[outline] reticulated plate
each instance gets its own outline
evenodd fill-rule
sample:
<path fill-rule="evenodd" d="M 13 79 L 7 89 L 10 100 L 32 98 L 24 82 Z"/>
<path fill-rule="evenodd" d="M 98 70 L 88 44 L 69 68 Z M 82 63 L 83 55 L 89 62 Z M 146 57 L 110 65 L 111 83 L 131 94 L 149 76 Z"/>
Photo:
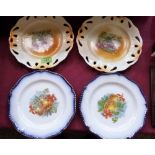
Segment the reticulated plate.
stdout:
<path fill-rule="evenodd" d="M 92 17 L 84 22 L 78 32 L 78 34 L 77 39 L 76 39 L 80 55 L 83 57 L 87 64 L 99 71 L 108 72 L 115 72 L 124 70 L 135 63 L 138 59 L 141 53 L 142 47 L 143 42 L 138 29 L 137 28 L 132 22 L 132 21 L 125 17 Z"/>
<path fill-rule="evenodd" d="M 23 64 L 30 68 L 35 69 L 42 69 L 51 68 L 57 65 L 66 58 L 73 46 L 73 41 L 74 37 L 71 26 L 70 25 L 63 17 L 59 17 L 53 16 L 54 17 L 46 16 L 36 16 L 32 17 L 23 17 L 19 19 L 15 26 L 11 29 L 9 41 L 11 53 L 15 56 L 18 61 Z"/>
<path fill-rule="evenodd" d="M 9 115 L 11 120 L 15 126 L 18 131 L 25 135 L 29 137 L 40 138 L 45 138 L 49 137 L 54 136 L 61 133 L 69 124 L 75 112 L 75 94 L 72 88 L 68 82 L 61 76 L 55 73 L 50 72 L 46 71 L 38 72 L 31 73 L 25 76 L 15 85 L 10 94 L 10 106 Z"/>
<path fill-rule="evenodd" d="M 130 81 L 126 78 L 120 75 L 114 75 L 106 75 L 100 76 L 88 85 L 84 91 L 81 103 L 81 110 L 84 120 L 85 125 L 95 134 L 102 138 L 130 138 L 143 126 L 146 113 L 147 109 L 146 106 L 146 102 L 140 90 L 136 84 Z"/>

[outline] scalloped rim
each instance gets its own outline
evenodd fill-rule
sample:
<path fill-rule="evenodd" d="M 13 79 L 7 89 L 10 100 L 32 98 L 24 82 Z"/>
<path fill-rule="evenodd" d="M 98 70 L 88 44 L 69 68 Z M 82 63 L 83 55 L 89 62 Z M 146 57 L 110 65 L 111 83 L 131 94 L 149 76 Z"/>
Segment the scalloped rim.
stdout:
<path fill-rule="evenodd" d="M 85 125 L 88 129 L 91 132 L 98 137 L 104 139 L 104 138 L 106 139 L 110 139 L 106 137 L 101 136 L 97 133 L 92 130 L 91 131 L 91 126 L 86 124 L 86 122 L 82 109 L 82 104 L 83 98 L 88 86 L 92 83 L 96 81 L 96 80 L 102 76 L 118 76 L 118 77 L 120 76 L 124 78 L 126 80 L 131 83 L 136 87 L 138 88 L 139 92 L 143 98 L 145 102 L 144 106 L 145 110 L 143 119 L 143 123 L 137 128 L 138 129 L 134 131 L 132 135 L 119 138 L 115 138 L 118 139 L 131 138 L 142 129 L 146 120 L 147 110 L 148 112 L 148 107 L 146 103 L 147 103 L 142 91 L 133 80 L 131 80 L 127 77 L 123 76 L 119 73 L 115 74 L 117 73 L 107 74 L 107 73 L 103 75 L 99 75 L 94 79 L 92 80 L 85 86 L 83 91 L 80 97 L 80 111 L 81 117 Z M 116 139 L 114 138 L 109 138 L 111 139 Z"/>
<path fill-rule="evenodd" d="M 79 28 L 78 33 L 76 40 L 80 54 L 88 65 L 97 70 L 101 72 L 114 73 L 120 71 L 122 71 L 126 69 L 137 62 L 139 58 L 140 54 L 141 56 L 143 42 L 138 29 L 132 22 L 131 20 L 125 17 L 113 17 L 107 16 L 109 17 L 93 17 L 84 21 L 81 27 Z M 94 57 L 88 55 L 89 53 L 85 52 L 90 50 L 84 45 L 82 45 L 86 43 L 84 35 L 87 34 L 89 28 L 91 28 L 91 29 L 98 23 L 102 23 L 106 22 L 112 24 L 117 24 L 130 32 L 129 37 L 137 43 L 135 44 L 139 46 L 134 48 L 136 49 L 133 51 L 129 49 L 130 52 L 125 57 L 126 60 L 124 62 L 123 58 L 121 61 L 116 61 L 115 64 L 113 64 L 107 63 L 102 61 L 104 60 L 97 59 L 99 60 L 94 59 Z M 86 49 L 84 50 L 83 46 L 85 46 Z"/>
<path fill-rule="evenodd" d="M 12 123 L 12 124 L 17 131 L 24 136 L 30 138 L 51 138 L 56 136 L 60 134 L 69 126 L 75 115 L 76 111 L 76 94 L 73 88 L 69 82 L 60 74 L 53 72 L 49 71 L 45 70 L 47 71 L 37 70 L 39 71 L 34 71 L 23 76 L 17 81 L 10 91 L 8 99 L 9 107 L 8 112 L 9 110 L 9 118 Z M 25 77 L 30 76 L 36 73 L 43 73 L 45 72 L 51 74 L 57 75 L 57 76 L 61 77 L 61 78 L 68 86 L 69 87 L 71 88 L 71 92 L 72 92 L 74 97 L 73 98 L 73 111 L 72 116 L 63 128 L 64 129 L 62 129 L 55 134 L 54 135 L 50 135 L 45 137 L 39 137 L 31 135 L 25 132 L 20 130 L 12 118 L 10 112 L 10 104 L 11 104 L 10 102 L 12 95 L 13 92 L 20 83 Z"/>
<path fill-rule="evenodd" d="M 62 17 L 58 16 L 59 17 L 51 16 L 33 16 L 35 17 L 29 16 L 28 17 L 24 17 L 20 18 L 10 32 L 9 42 L 10 48 L 11 53 L 15 56 L 16 60 L 20 63 L 23 64 L 29 68 L 34 69 L 43 69 L 52 68 L 56 66 L 66 58 L 73 47 L 74 41 L 74 36 L 72 28 L 70 24 Z M 42 64 L 40 59 L 36 57 L 36 58 L 29 55 L 30 54 L 25 54 L 27 55 L 27 59 L 25 59 L 25 56 L 20 56 L 21 51 L 17 51 L 18 47 L 17 43 L 18 37 L 17 32 L 18 34 L 18 30 L 20 30 L 18 25 L 22 25 L 23 27 L 23 22 L 25 26 L 27 21 L 28 24 L 36 20 L 45 20 L 50 21 L 56 23 L 61 27 L 63 27 L 63 35 L 65 42 L 63 41 L 61 46 L 58 52 L 52 56 L 51 55 L 52 61 L 53 62 Z M 14 44 L 16 44 L 16 45 L 17 46 L 13 46 Z M 11 49 L 11 45 L 13 47 Z"/>

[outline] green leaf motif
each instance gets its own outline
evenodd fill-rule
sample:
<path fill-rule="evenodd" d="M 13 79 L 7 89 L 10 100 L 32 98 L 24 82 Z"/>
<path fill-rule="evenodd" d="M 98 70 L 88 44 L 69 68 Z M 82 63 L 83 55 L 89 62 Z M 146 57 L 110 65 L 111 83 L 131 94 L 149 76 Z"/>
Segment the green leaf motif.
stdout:
<path fill-rule="evenodd" d="M 52 57 L 43 57 L 45 58 L 41 58 L 41 62 L 42 64 L 47 63 L 51 63 L 52 61 Z"/>
<path fill-rule="evenodd" d="M 104 96 L 104 98 L 103 96 L 99 102 L 98 100 L 98 112 L 101 112 L 103 110 L 106 103 L 108 99 L 108 96 Z"/>
<path fill-rule="evenodd" d="M 114 112 L 114 115 L 117 115 L 121 114 L 117 111 L 118 112 Z"/>
<path fill-rule="evenodd" d="M 116 123 L 118 121 L 118 117 L 113 117 L 115 118 L 112 118 L 113 123 Z"/>

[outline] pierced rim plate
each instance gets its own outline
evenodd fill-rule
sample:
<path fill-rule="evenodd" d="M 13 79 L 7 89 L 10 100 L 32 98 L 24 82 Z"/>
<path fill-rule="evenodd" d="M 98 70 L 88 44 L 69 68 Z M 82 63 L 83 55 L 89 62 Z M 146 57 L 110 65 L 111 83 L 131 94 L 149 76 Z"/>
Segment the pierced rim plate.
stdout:
<path fill-rule="evenodd" d="M 45 138 L 55 136 L 60 133 L 65 129 L 66 129 L 69 124 L 75 113 L 75 95 L 74 91 L 71 86 L 61 75 L 47 71 L 39 71 L 28 74 L 20 79 L 11 91 L 10 94 L 10 100 L 9 98 L 10 108 L 9 113 L 10 119 L 13 123 L 18 131 L 24 135 L 28 137 L 39 138 Z"/>
<path fill-rule="evenodd" d="M 102 138 L 131 138 L 138 130 L 142 128 L 147 110 L 146 106 L 146 102 L 140 90 L 137 85 L 123 76 L 114 74 L 112 75 L 106 75 L 100 76 L 93 81 L 85 88 L 82 99 L 81 103 L 81 107 L 80 107 L 82 115 L 83 116 L 85 125 L 89 128 L 89 130 L 97 135 Z"/>
<path fill-rule="evenodd" d="M 73 46 L 74 35 L 73 34 L 72 29 L 70 25 L 63 17 L 49 16 L 35 16 L 33 17 L 29 16 L 27 17 L 22 17 L 11 30 L 9 39 L 10 49 L 11 52 L 19 62 L 25 65 L 30 68 L 35 69 L 42 69 L 51 68 L 57 65 L 66 58 Z"/>
<path fill-rule="evenodd" d="M 92 17 L 84 22 L 80 28 L 76 39 L 80 55 L 82 56 L 87 64 L 92 67 L 99 71 L 104 72 L 114 72 L 121 71 L 126 69 L 130 66 L 137 62 L 142 50 L 142 46 L 143 42 L 138 29 L 132 22 L 132 21 L 125 17 Z"/>

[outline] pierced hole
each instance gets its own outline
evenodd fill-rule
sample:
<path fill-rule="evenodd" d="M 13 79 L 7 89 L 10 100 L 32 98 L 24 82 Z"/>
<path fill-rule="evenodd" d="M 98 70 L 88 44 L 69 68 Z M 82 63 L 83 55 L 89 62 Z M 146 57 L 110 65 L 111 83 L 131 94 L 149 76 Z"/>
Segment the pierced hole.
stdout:
<path fill-rule="evenodd" d="M 93 23 L 93 21 L 87 21 L 86 23 L 91 24 L 89 23 Z"/>
<path fill-rule="evenodd" d="M 87 26 L 83 27 L 87 30 L 88 30 L 88 27 Z"/>
<path fill-rule="evenodd" d="M 137 46 L 139 45 L 135 45 L 135 48 L 139 47 Z"/>
<path fill-rule="evenodd" d="M 13 44 L 13 46 L 17 47 L 17 44 Z"/>
<path fill-rule="evenodd" d="M 71 31 L 66 31 L 66 34 L 69 34 L 70 32 Z"/>
<path fill-rule="evenodd" d="M 68 44 L 71 42 L 69 41 L 65 42 Z"/>
<path fill-rule="evenodd" d="M 38 16 L 34 16 L 35 20 L 37 17 Z"/>
<path fill-rule="evenodd" d="M 135 61 L 127 61 L 127 64 L 129 64 Z"/>
<path fill-rule="evenodd" d="M 128 25 L 130 29 L 132 26 L 130 22 L 128 22 Z"/>
<path fill-rule="evenodd" d="M 65 51 L 67 51 L 71 48 L 69 46 Z"/>
<path fill-rule="evenodd" d="M 12 39 L 11 37 L 10 42 L 13 42 L 13 38 Z"/>
<path fill-rule="evenodd" d="M 87 62 L 89 62 L 89 59 L 87 55 L 86 58 Z"/>
<path fill-rule="evenodd" d="M 80 46 L 82 47 L 83 46 L 81 42 L 79 41 L 78 41 Z"/>
<path fill-rule="evenodd" d="M 47 16 L 44 16 L 44 18 L 47 18 Z"/>
<path fill-rule="evenodd" d="M 137 54 L 140 54 L 141 51 L 139 50 L 138 49 Z"/>
<path fill-rule="evenodd" d="M 17 37 L 17 35 L 15 34 L 12 36 Z"/>
<path fill-rule="evenodd" d="M 111 17 L 111 20 L 115 19 L 113 18 L 115 17 Z"/>
<path fill-rule="evenodd" d="M 130 56 L 135 57 L 135 55 L 133 54 Z"/>
<path fill-rule="evenodd" d="M 55 64 L 59 61 L 58 60 L 57 58 L 53 64 Z"/>
<path fill-rule="evenodd" d="M 96 61 L 94 61 L 94 65 L 96 65 Z"/>
<path fill-rule="evenodd" d="M 73 35 L 71 33 L 70 38 L 73 38 Z"/>
<path fill-rule="evenodd" d="M 18 52 L 12 49 L 12 50 L 16 55 L 20 54 Z"/>
<path fill-rule="evenodd" d="M 53 19 L 57 18 L 55 17 L 57 16 L 53 16 Z"/>
<path fill-rule="evenodd" d="M 19 27 L 16 27 L 12 30 L 15 31 L 19 29 Z"/>
<path fill-rule="evenodd" d="M 115 67 L 110 70 L 111 71 L 113 71 L 117 69 L 117 67 Z"/>
<path fill-rule="evenodd" d="M 125 21 L 123 20 L 119 21 L 122 23 Z"/>
<path fill-rule="evenodd" d="M 84 39 L 84 36 L 81 36 L 82 39 Z"/>
<path fill-rule="evenodd" d="M 28 61 L 27 64 L 27 65 L 31 67 L 31 65 Z"/>
<path fill-rule="evenodd" d="M 38 66 L 39 63 L 38 64 L 36 61 L 35 66 Z"/>
<path fill-rule="evenodd" d="M 101 70 L 102 68 L 101 67 L 97 67 L 97 69 Z"/>
<path fill-rule="evenodd" d="M 28 16 L 27 15 L 26 20 L 29 20 L 30 16 Z"/>
<path fill-rule="evenodd" d="M 69 25 L 65 23 L 64 25 L 65 27 L 69 27 Z"/>
<path fill-rule="evenodd" d="M 103 19 L 107 16 L 102 16 L 102 20 Z"/>
<path fill-rule="evenodd" d="M 49 62 L 46 64 L 49 65 L 51 63 Z"/>
<path fill-rule="evenodd" d="M 81 28 L 79 32 L 82 33 L 83 31 Z"/>
<path fill-rule="evenodd" d="M 45 68 L 45 66 L 40 66 L 40 68 Z"/>
<path fill-rule="evenodd" d="M 105 64 L 104 68 L 106 69 L 107 67 Z"/>
<path fill-rule="evenodd" d="M 135 36 L 135 37 L 140 43 L 140 40 L 138 36 Z"/>

